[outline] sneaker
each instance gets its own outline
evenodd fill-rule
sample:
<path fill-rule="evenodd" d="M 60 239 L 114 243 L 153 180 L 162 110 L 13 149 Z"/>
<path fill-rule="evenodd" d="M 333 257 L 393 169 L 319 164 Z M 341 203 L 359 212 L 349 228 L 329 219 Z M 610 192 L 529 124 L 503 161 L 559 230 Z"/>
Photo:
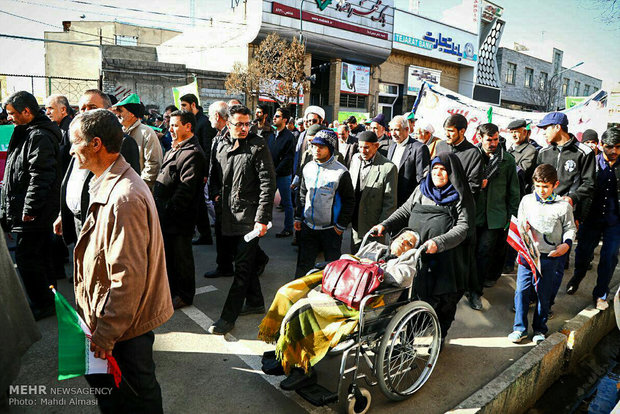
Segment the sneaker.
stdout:
<path fill-rule="evenodd" d="M 522 341 L 527 335 L 527 333 L 526 332 L 518 331 L 513 331 L 512 333 L 508 335 L 508 339 L 512 342 L 514 343 L 518 343 Z"/>
<path fill-rule="evenodd" d="M 609 308 L 609 305 L 607 301 L 601 298 L 597 298 L 596 301 L 596 306 L 595 304 L 596 309 L 603 311 Z"/>
<path fill-rule="evenodd" d="M 291 372 L 287 378 L 280 383 L 280 387 L 284 390 L 288 391 L 297 390 L 317 383 L 317 375 L 314 369 L 311 368 L 308 373 L 304 373 L 303 369 L 297 368 L 293 368 Z"/>
<path fill-rule="evenodd" d="M 265 314 L 265 307 L 264 305 L 256 306 L 250 306 L 246 303 L 244 303 L 244 304 L 241 311 L 240 311 L 239 315 L 260 314 L 262 315 Z"/>
<path fill-rule="evenodd" d="M 541 343 L 545 340 L 545 334 L 539 332 L 535 332 L 532 338 L 532 342 L 533 342 L 537 345 Z"/>
<path fill-rule="evenodd" d="M 235 324 L 230 322 L 228 322 L 220 318 L 219 320 L 214 323 L 210 328 L 209 326 L 208 332 L 215 335 L 224 335 L 228 333 L 233 329 Z"/>

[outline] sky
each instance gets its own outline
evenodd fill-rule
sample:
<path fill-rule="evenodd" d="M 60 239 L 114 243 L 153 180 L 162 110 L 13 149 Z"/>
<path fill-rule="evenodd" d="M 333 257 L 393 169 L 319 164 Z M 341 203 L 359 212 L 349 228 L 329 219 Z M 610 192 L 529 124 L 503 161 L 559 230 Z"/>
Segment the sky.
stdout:
<path fill-rule="evenodd" d="M 550 61 L 553 47 L 564 50 L 564 66 L 568 67 L 583 61 L 578 71 L 603 79 L 603 88 L 610 89 L 620 81 L 620 19 L 606 24 L 600 19 L 604 9 L 599 5 L 605 0 L 499 0 L 495 2 L 504 8 L 503 19 L 507 22 L 500 45 L 512 48 L 516 42 L 529 48 L 528 54 Z M 137 0 L 130 2 L 123 0 L 0 0 L 0 33 L 41 38 L 44 31 L 62 30 L 62 20 L 117 20 L 137 24 L 181 30 L 189 24 L 189 19 L 125 10 L 129 7 L 170 14 L 189 15 L 189 0 Z M 0 73 L 44 75 L 44 50 L 42 42 L 8 39 L 0 37 Z M 459 27 L 463 0 L 419 0 L 419 14 Z M 209 24 L 204 19 L 215 16 L 230 9 L 230 0 L 195 0 L 197 25 Z M 395 7 L 405 10 L 409 7 L 410 0 L 395 0 Z M 101 7 L 101 3 L 113 6 L 109 8 Z M 29 19 L 20 18 L 12 15 L 25 17 Z"/>

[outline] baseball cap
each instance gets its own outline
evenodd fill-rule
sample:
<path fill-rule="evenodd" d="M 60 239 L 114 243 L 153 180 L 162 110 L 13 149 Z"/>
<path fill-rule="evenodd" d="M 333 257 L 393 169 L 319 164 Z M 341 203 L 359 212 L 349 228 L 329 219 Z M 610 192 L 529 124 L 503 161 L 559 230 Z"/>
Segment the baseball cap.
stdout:
<path fill-rule="evenodd" d="M 542 128 L 552 125 L 568 126 L 568 120 L 567 116 L 563 113 L 559 112 L 553 112 L 548 114 L 538 123 L 537 127 Z"/>

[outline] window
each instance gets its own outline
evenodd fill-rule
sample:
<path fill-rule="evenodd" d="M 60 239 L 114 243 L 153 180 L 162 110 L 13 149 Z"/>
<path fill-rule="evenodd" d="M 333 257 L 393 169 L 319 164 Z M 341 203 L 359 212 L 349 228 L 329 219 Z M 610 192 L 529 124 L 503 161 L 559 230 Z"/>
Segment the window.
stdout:
<path fill-rule="evenodd" d="M 575 81 L 573 89 L 573 96 L 579 96 L 580 92 L 580 82 L 576 81 Z"/>
<path fill-rule="evenodd" d="M 587 85 L 587 83 L 584 87 L 584 94 L 585 96 L 589 96 L 590 94 L 590 85 Z"/>
<path fill-rule="evenodd" d="M 555 51 L 554 56 L 553 63 L 554 61 L 554 71 L 555 73 L 559 72 L 561 68 L 562 54 L 561 52 L 557 51 Z"/>
<path fill-rule="evenodd" d="M 517 66 L 516 64 L 510 63 L 508 61 L 507 65 L 507 69 L 506 73 L 505 82 L 508 84 L 514 85 L 515 83 L 515 77 Z"/>
<path fill-rule="evenodd" d="M 529 68 L 525 68 L 525 75 L 524 86 L 527 88 L 531 88 L 533 83 L 533 76 L 534 72 L 533 69 Z"/>
<path fill-rule="evenodd" d="M 115 35 L 115 43 L 116 45 L 125 46 L 137 46 L 137 40 L 138 38 L 134 36 Z"/>
<path fill-rule="evenodd" d="M 367 108 L 367 96 L 363 95 L 350 94 L 346 93 L 340 93 L 340 107 L 357 108 Z"/>
<path fill-rule="evenodd" d="M 541 90 L 545 90 L 547 87 L 548 78 L 548 74 L 545 72 L 541 72 L 539 79 L 539 87 Z"/>
<path fill-rule="evenodd" d="M 563 96 L 567 96 L 569 89 L 570 82 L 568 78 L 564 78 L 563 81 L 561 89 L 561 92 Z"/>

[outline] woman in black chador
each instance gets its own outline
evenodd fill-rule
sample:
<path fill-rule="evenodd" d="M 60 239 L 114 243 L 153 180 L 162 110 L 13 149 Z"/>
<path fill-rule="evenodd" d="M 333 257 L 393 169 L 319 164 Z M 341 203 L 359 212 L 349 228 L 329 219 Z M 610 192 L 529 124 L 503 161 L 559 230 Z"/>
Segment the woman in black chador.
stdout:
<path fill-rule="evenodd" d="M 475 227 L 475 206 L 462 165 L 453 153 L 441 153 L 431 161 L 430 171 L 406 202 L 381 224 L 375 226 L 374 231 L 380 234 L 386 231 L 394 235 L 406 227 L 413 229 L 418 232 L 420 240 L 425 240 L 426 254 L 422 256 L 422 267 L 414 280 L 414 292 L 419 299 L 428 302 L 435 310 L 439 319 L 443 343 L 455 315 L 457 305 L 468 285 L 470 266 L 473 259 L 466 238 Z"/>

